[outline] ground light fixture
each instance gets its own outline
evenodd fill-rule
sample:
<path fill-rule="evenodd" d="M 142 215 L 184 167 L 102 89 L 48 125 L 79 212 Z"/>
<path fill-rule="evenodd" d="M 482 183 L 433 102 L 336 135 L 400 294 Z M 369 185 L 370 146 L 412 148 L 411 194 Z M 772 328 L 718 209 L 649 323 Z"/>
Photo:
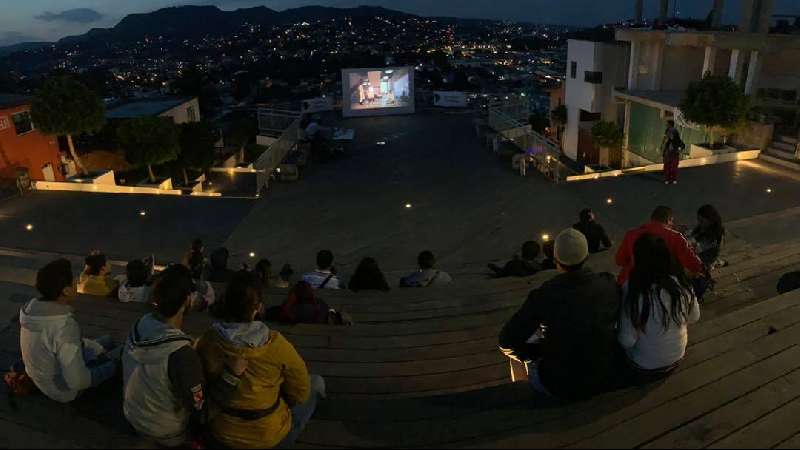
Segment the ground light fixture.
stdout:
<path fill-rule="evenodd" d="M 410 209 L 414 206 L 410 203 L 406 203 L 405 206 L 406 209 Z"/>
<path fill-rule="evenodd" d="M 30 232 L 31 230 L 32 232 L 34 228 L 33 224 L 27 224 L 25 227 L 26 230 Z"/>
<path fill-rule="evenodd" d="M 610 197 L 606 200 L 606 203 L 609 205 L 613 205 L 614 203 L 614 199 Z"/>
<path fill-rule="evenodd" d="M 148 213 L 144 210 L 141 210 L 139 213 L 139 214 L 141 217 L 145 217 L 147 214 Z"/>
<path fill-rule="evenodd" d="M 766 191 L 766 193 L 770 194 L 774 191 L 770 188 L 767 188 Z"/>
<path fill-rule="evenodd" d="M 249 254 L 250 259 L 251 258 L 255 258 L 256 257 L 256 253 L 251 251 Z"/>

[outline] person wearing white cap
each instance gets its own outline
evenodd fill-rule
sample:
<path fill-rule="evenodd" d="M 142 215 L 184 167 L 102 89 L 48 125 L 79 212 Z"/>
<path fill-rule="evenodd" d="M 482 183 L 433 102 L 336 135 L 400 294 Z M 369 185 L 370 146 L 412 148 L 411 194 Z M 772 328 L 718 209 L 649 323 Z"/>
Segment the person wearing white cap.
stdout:
<path fill-rule="evenodd" d="M 555 241 L 555 258 L 560 274 L 533 291 L 524 305 L 511 319 L 502 330 L 499 340 L 501 350 L 512 359 L 524 363 L 528 371 L 530 385 L 538 393 L 568 401 L 587 399 L 612 388 L 616 377 L 614 359 L 616 347 L 616 326 L 619 304 L 619 292 L 613 275 L 606 273 L 594 273 L 584 266 L 589 256 L 588 242 L 582 233 L 571 228 L 562 232 Z"/>

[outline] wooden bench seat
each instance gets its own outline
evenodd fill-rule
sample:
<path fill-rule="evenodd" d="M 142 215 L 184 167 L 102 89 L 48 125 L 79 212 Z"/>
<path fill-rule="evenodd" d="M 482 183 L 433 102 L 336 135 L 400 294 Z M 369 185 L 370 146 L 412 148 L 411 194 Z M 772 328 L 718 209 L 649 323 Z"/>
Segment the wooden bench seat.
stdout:
<path fill-rule="evenodd" d="M 790 411 L 780 411 L 786 407 L 797 408 L 797 399 L 800 395 L 800 348 L 796 344 L 800 338 L 800 294 L 789 294 L 695 328 L 689 354 L 678 372 L 661 384 L 644 389 L 633 389 L 608 394 L 587 402 L 567 406 L 535 405 L 524 383 L 464 394 L 406 400 L 327 402 L 301 439 L 305 446 L 360 447 L 426 447 L 433 446 L 518 448 L 591 447 L 670 447 L 691 448 L 710 445 L 722 440 L 746 439 L 745 427 L 768 427 L 766 421 L 756 421 L 766 413 L 785 418 Z M 800 431 L 800 423 L 793 421 L 771 426 L 782 432 L 766 441 L 778 443 Z"/>

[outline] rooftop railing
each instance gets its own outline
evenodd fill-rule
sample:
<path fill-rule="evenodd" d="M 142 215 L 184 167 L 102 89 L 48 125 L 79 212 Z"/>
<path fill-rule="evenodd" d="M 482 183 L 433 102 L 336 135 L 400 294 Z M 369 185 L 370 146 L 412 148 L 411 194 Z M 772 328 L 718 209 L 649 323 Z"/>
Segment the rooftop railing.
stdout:
<path fill-rule="evenodd" d="M 528 122 L 529 112 L 527 100 L 523 97 L 491 105 L 489 109 L 488 125 L 497 132 L 499 137 L 511 142 L 520 149 L 520 153 L 526 155 L 525 162 L 556 183 L 567 182 L 567 177 L 579 174 L 561 161 L 561 151 L 559 145 L 538 132 L 532 130 Z"/>

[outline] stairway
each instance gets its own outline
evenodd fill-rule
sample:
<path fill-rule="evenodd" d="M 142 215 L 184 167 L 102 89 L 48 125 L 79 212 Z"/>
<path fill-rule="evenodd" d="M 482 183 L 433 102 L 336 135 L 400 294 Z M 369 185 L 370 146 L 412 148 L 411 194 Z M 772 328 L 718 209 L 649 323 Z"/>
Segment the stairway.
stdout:
<path fill-rule="evenodd" d="M 791 169 L 800 170 L 800 156 L 798 153 L 798 139 L 782 136 L 776 136 L 776 140 L 771 145 L 761 156 L 765 160 Z"/>

